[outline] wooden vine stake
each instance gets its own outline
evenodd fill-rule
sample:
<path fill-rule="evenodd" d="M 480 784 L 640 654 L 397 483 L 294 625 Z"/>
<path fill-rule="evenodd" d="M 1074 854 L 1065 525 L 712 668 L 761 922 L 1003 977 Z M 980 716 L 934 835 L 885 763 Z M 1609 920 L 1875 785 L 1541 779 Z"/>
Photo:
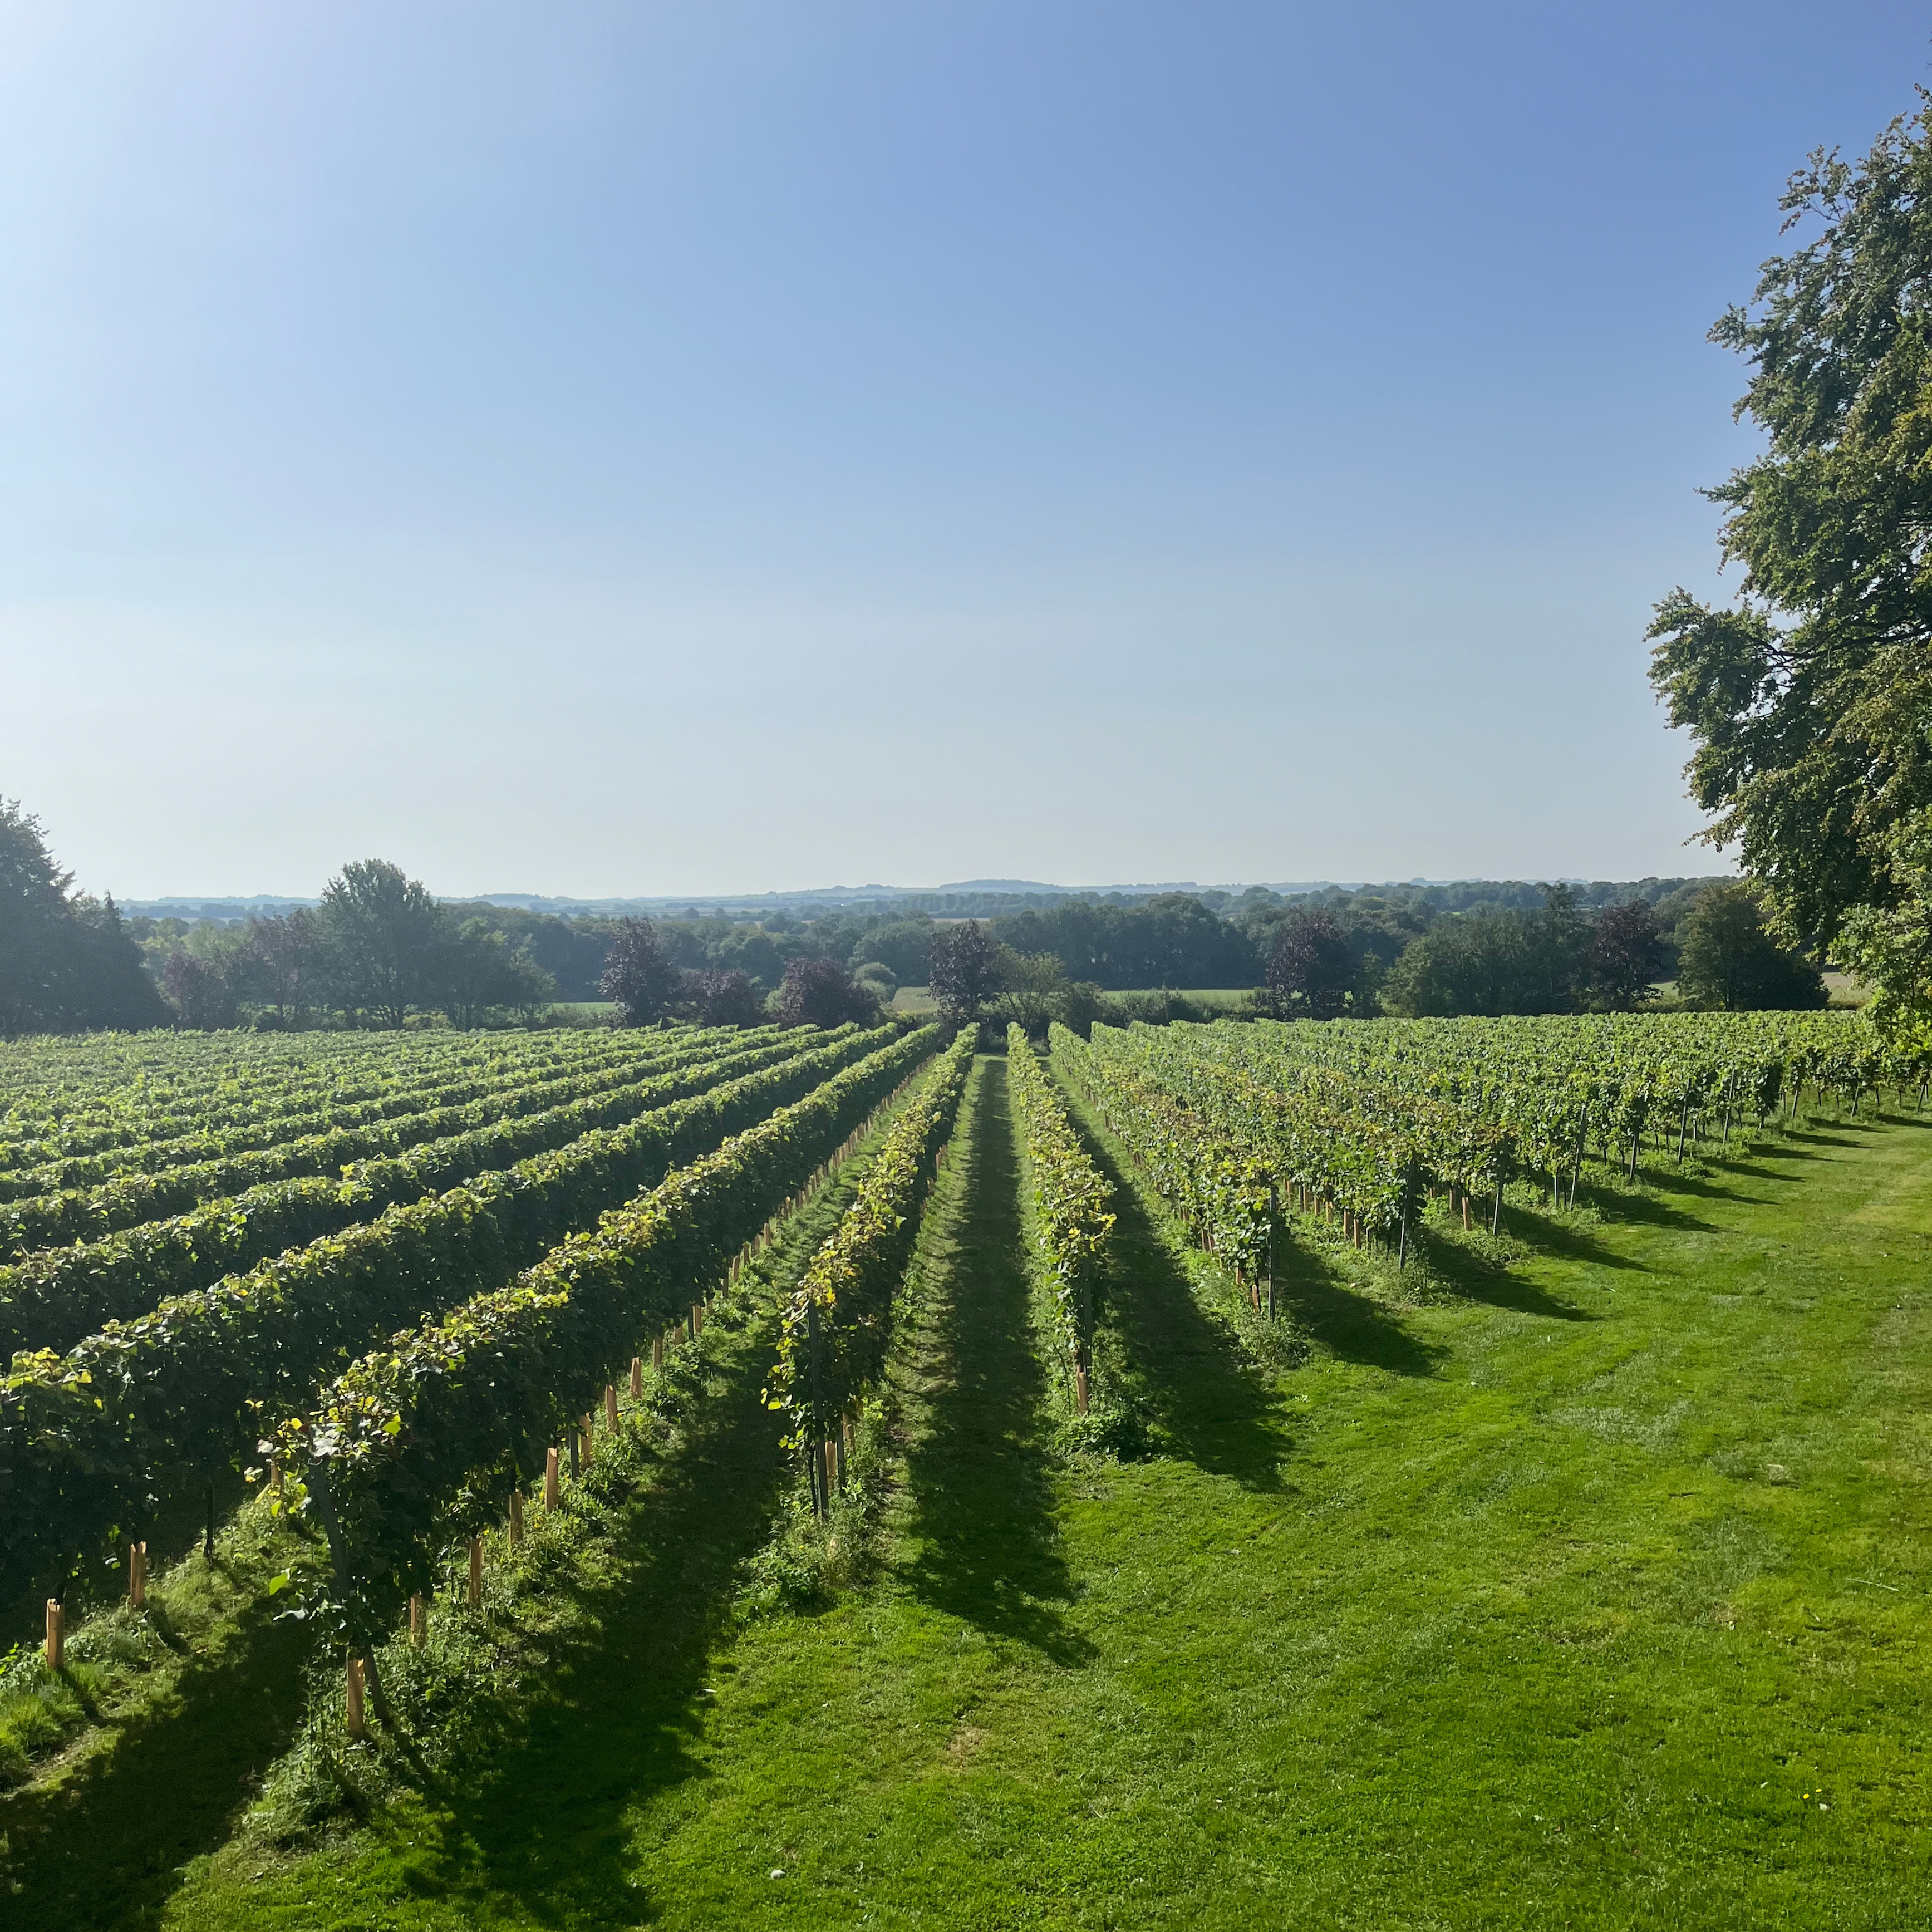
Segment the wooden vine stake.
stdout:
<path fill-rule="evenodd" d="M 1076 1359 L 1074 1366 L 1075 1384 L 1077 1413 L 1084 1417 L 1089 1412 L 1089 1387 L 1088 1375 L 1084 1366 Z"/>
<path fill-rule="evenodd" d="M 421 1595 L 412 1594 L 409 1600 L 409 1640 L 412 1646 L 420 1647 L 424 1643 L 426 1629 L 426 1610 L 424 1599 Z"/>
<path fill-rule="evenodd" d="M 64 1612 L 58 1598 L 46 1599 L 45 1628 L 45 1660 L 48 1668 L 57 1672 L 64 1668 Z"/>
<path fill-rule="evenodd" d="M 348 1732 L 352 1738 L 364 1739 L 368 1735 L 365 1705 L 365 1668 L 364 1659 L 352 1656 L 347 1660 L 346 1676 L 346 1713 Z"/>
<path fill-rule="evenodd" d="M 560 1504 L 560 1491 L 558 1450 L 554 1446 L 547 1450 L 544 1493 L 545 1511 L 554 1511 Z"/>
<path fill-rule="evenodd" d="M 634 1357 L 631 1365 L 630 1373 L 630 1393 L 634 1400 L 641 1399 L 643 1392 L 642 1379 L 642 1362 L 640 1358 Z"/>
<path fill-rule="evenodd" d="M 512 1490 L 509 1504 L 508 1535 L 509 1546 L 513 1549 L 519 1547 L 523 1539 L 523 1513 L 520 1488 Z"/>
<path fill-rule="evenodd" d="M 653 1340 L 652 1348 L 652 1366 L 654 1369 L 662 1369 L 664 1352 L 664 1337 L 661 1332 Z"/>
<path fill-rule="evenodd" d="M 836 1440 L 827 1437 L 822 1444 L 822 1454 L 824 1493 L 829 1501 L 836 1486 L 837 1467 L 837 1452 Z"/>
<path fill-rule="evenodd" d="M 482 1600 L 483 1550 L 480 1537 L 472 1535 L 469 1541 L 468 1605 L 472 1610 L 480 1608 Z"/>
<path fill-rule="evenodd" d="M 1269 1208 L 1265 1255 L 1266 1279 L 1266 1316 L 1271 1324 L 1276 1320 L 1275 1249 L 1276 1229 L 1280 1217 L 1278 1195 L 1275 1184 L 1270 1182 L 1269 1193 Z"/>
<path fill-rule="evenodd" d="M 607 1384 L 604 1397 L 604 1405 L 608 1425 L 614 1432 L 618 1424 L 618 1398 L 616 1388 L 614 1384 Z"/>
<path fill-rule="evenodd" d="M 144 1607 L 146 1595 L 146 1543 L 143 1540 L 130 1544 L 129 1550 L 129 1598 L 131 1606 L 136 1610 Z"/>
<path fill-rule="evenodd" d="M 586 1467 L 592 1461 L 592 1445 L 590 1413 L 586 1412 L 579 1419 L 579 1432 L 581 1440 L 582 1462 Z"/>

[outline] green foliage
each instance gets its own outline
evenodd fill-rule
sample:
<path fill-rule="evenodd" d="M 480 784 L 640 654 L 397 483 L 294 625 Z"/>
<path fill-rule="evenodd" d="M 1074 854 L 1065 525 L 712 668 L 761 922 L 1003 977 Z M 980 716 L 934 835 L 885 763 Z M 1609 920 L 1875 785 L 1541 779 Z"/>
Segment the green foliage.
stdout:
<path fill-rule="evenodd" d="M 686 1032 L 642 1044 L 633 1040 L 520 1055 L 496 1054 L 461 1070 L 460 1078 L 422 1084 L 406 1063 L 397 1064 L 394 1082 L 358 1104 L 336 1086 L 298 1106 L 246 1108 L 230 1124 L 218 1120 L 216 1108 L 196 1106 L 181 1118 L 135 1112 L 124 1117 L 117 1143 L 95 1152 L 64 1151 L 46 1162 L 0 1162 L 0 1202 L 100 1188 L 118 1178 L 205 1166 L 213 1171 L 213 1191 L 234 1184 L 220 1165 L 236 1156 L 262 1152 L 273 1162 L 314 1157 L 319 1172 L 346 1168 L 338 1154 L 401 1149 L 499 1119 L 549 1109 L 565 1101 L 632 1083 L 641 1071 L 727 1050 L 737 1036 Z M 117 1210 L 106 1204 L 92 1218 L 112 1222 Z M 371 1130 L 364 1141 L 335 1139 L 358 1130 Z M 271 1096 L 292 1095 L 290 1084 L 276 1084 Z M 35 1226 L 17 1244 L 34 1245 Z"/>
<path fill-rule="evenodd" d="M 440 1538 L 499 1517 L 512 1490 L 542 1468 L 542 1451 L 616 1378 L 646 1336 L 682 1316 L 692 1300 L 724 1282 L 732 1260 L 894 1085 L 938 1044 L 934 1028 L 901 1037 L 601 1219 L 596 1228 L 569 1237 L 511 1286 L 479 1295 L 355 1364 L 326 1390 L 306 1418 L 286 1422 L 279 1436 L 284 1454 L 326 1490 L 343 1599 L 390 1605 L 424 1582 Z"/>
<path fill-rule="evenodd" d="M 1714 886 L 1703 896 L 1685 922 L 1678 973 L 1678 992 L 1684 998 L 1732 1010 L 1810 1010 L 1824 1006 L 1827 1000 L 1821 976 L 1810 963 L 1778 944 L 1766 931 L 1752 889 L 1738 884 Z"/>
<path fill-rule="evenodd" d="M 425 887 L 388 862 L 372 860 L 347 864 L 323 889 L 320 915 L 329 950 L 329 971 L 338 997 L 346 1006 L 368 1009 L 393 1027 L 402 1027 L 411 1008 L 424 1002 L 430 993 L 435 954 L 443 936 L 438 908 Z"/>
<path fill-rule="evenodd" d="M 71 875 L 58 868 L 48 850 L 40 823 L 14 802 L 0 797 L 0 1039 L 33 1033 L 153 1027 L 166 1018 L 165 1009 L 140 971 L 140 957 L 111 899 L 99 901 L 73 893 Z"/>
<path fill-rule="evenodd" d="M 1474 1015 L 1491 1016 L 1573 1012 L 1588 1002 L 1592 934 L 1568 887 L 1548 888 L 1544 908 L 1534 913 L 1505 910 L 1472 913 L 1441 921 L 1408 946 L 1380 987 L 1381 1003 L 1390 1012 L 1408 1017 Z"/>
<path fill-rule="evenodd" d="M 1090 1378 L 1094 1367 L 1092 1345 L 1096 1292 L 1105 1280 L 1110 1237 L 1114 1226 L 1112 1189 L 1094 1162 L 1023 1030 L 1015 1024 L 1007 1033 L 1008 1077 L 1022 1159 L 1022 1179 L 1033 1210 L 1028 1219 L 1065 1358 Z M 1074 1036 L 1061 1028 L 1056 1031 L 1078 1046 Z"/>
<path fill-rule="evenodd" d="M 1052 1054 L 1094 1101 L 1180 1220 L 1250 1280 L 1264 1264 L 1275 1214 L 1300 1207 L 1305 1223 L 1402 1244 L 1424 1186 L 1450 1186 L 1468 1196 L 1493 1190 L 1513 1171 L 1547 1176 L 1554 1196 L 1592 1153 L 1608 1167 L 1636 1164 L 1644 1137 L 1674 1132 L 1680 1144 L 1709 1114 L 1766 1118 L 1807 1082 L 1852 1100 L 1880 1084 L 1917 1086 L 1924 1070 L 1851 1016 L 1681 1015 L 1536 1020 L 1295 1023 L 1118 1030 L 1096 1027 L 1090 1045 L 1056 1028 Z"/>
<path fill-rule="evenodd" d="M 878 1376 L 890 1338 L 894 1298 L 917 1232 L 918 1211 L 953 1123 L 972 1062 L 974 1041 L 970 1033 L 959 1035 L 896 1118 L 859 1186 L 854 1201 L 784 1303 L 777 1358 L 768 1384 L 766 1400 L 790 1418 L 792 1446 L 805 1449 L 824 1438 L 834 1418 L 848 1413 Z"/>
<path fill-rule="evenodd" d="M 373 1221 L 317 1241 L 124 1322 L 110 1322 L 67 1353 L 22 1355 L 0 1384 L 0 1465 L 13 1472 L 6 1512 L 0 1518 L 0 1595 L 64 1574 L 75 1556 L 146 1517 L 156 1501 L 239 1456 L 258 1435 L 257 1410 L 284 1411 L 303 1402 L 321 1378 L 383 1330 L 462 1303 L 484 1283 L 500 1282 L 614 1202 L 872 1051 L 858 1084 L 898 1064 L 905 1041 L 886 1030 L 849 1036 L 639 1117 L 622 1128 L 584 1133 L 566 1146 L 434 1197 L 389 1208 Z"/>
<path fill-rule="evenodd" d="M 245 1270 L 270 1257 L 371 1220 L 388 1207 L 418 1199 L 553 1150 L 594 1131 L 612 1130 L 660 1108 L 797 1056 L 806 1047 L 798 1036 L 759 1040 L 734 1053 L 727 1043 L 748 1037 L 734 1032 L 724 1036 L 670 1036 L 658 1054 L 604 1069 L 582 1082 L 585 1097 L 344 1168 L 340 1178 L 314 1178 L 269 1183 L 166 1218 L 74 1246 L 39 1250 L 0 1269 L 0 1352 L 65 1347 L 96 1327 L 142 1314 L 161 1301 Z"/>
<path fill-rule="evenodd" d="M 154 1172 L 120 1175 L 95 1186 L 32 1196 L 0 1210 L 0 1252 L 16 1256 L 36 1248 L 97 1238 L 271 1183 L 306 1175 L 342 1174 L 353 1184 L 377 1162 L 397 1160 L 415 1148 L 436 1149 L 452 1169 L 473 1173 L 494 1153 L 496 1166 L 592 1126 L 620 1121 L 650 1103 L 636 1080 L 613 1085 L 607 1070 L 586 1074 L 572 1072 L 538 1084 L 488 1087 L 477 1099 L 356 1126 L 334 1126 Z M 410 1166 L 432 1184 L 438 1155 L 431 1153 Z M 706 1041 L 700 1052 L 716 1055 L 720 1046 Z"/>
<path fill-rule="evenodd" d="M 1161 893 L 1132 906 L 1083 899 L 996 920 L 991 928 L 992 939 L 1019 954 L 1051 954 L 1060 961 L 1069 979 L 1113 989 L 1167 986 L 1184 987 L 1252 986 L 1260 978 L 1261 958 L 1246 932 L 1217 914 L 1192 893 Z"/>
<path fill-rule="evenodd" d="M 1862 908 L 1848 918 L 1839 946 L 1840 956 L 1872 993 L 1867 1013 L 1874 1024 L 1902 1051 L 1922 1056 L 1932 1051 L 1932 807 L 1902 820 L 1886 842 L 1886 861 L 1892 889 L 1892 904 L 1885 908 Z"/>
<path fill-rule="evenodd" d="M 1652 678 L 1696 747 L 1687 770 L 1694 797 L 1717 818 L 1708 838 L 1738 847 L 1746 871 L 1764 883 L 1774 925 L 1785 940 L 1832 940 L 1851 908 L 1892 902 L 1885 843 L 1892 827 L 1932 802 L 1932 667 L 1924 644 L 1932 626 L 1932 587 L 1923 567 L 1923 533 L 1932 512 L 1932 345 L 1920 319 L 1932 280 L 1932 104 L 1894 121 L 1856 164 L 1818 152 L 1791 178 L 1782 202 L 1790 225 L 1817 224 L 1813 239 L 1763 266 L 1751 309 L 1731 309 L 1712 337 L 1745 358 L 1752 372 L 1738 410 L 1766 434 L 1767 448 L 1709 494 L 1724 508 L 1723 550 L 1744 568 L 1736 606 L 1712 608 L 1679 588 L 1657 606 Z"/>

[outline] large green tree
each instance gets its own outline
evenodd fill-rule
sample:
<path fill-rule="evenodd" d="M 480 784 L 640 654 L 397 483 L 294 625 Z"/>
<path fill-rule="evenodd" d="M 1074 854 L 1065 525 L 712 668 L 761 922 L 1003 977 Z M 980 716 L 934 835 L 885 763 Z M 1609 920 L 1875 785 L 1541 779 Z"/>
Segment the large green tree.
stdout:
<path fill-rule="evenodd" d="M 428 890 L 388 862 L 373 860 L 347 864 L 324 888 L 319 913 L 331 960 L 331 976 L 345 1006 L 370 1010 L 389 1026 L 401 1028 L 411 1007 L 424 1004 L 429 995 L 444 924 Z"/>
<path fill-rule="evenodd" d="M 100 901 L 73 892 L 71 875 L 56 864 L 38 820 L 15 802 L 0 798 L 0 1037 L 29 1033 L 152 1027 L 166 1020 L 167 1010 L 142 970 L 139 951 L 122 923 L 111 897 Z"/>
<path fill-rule="evenodd" d="M 1679 588 L 1657 607 L 1652 681 L 1696 746 L 1686 771 L 1694 798 L 1714 818 L 1706 838 L 1738 848 L 1746 869 L 1762 882 L 1770 922 L 1785 940 L 1832 941 L 1852 908 L 1894 905 L 1910 885 L 1894 866 L 1893 829 L 1932 800 L 1932 97 L 1922 90 L 1921 111 L 1894 121 L 1861 161 L 1819 152 L 1790 180 L 1782 202 L 1790 228 L 1814 226 L 1808 241 L 1764 265 L 1752 304 L 1724 315 L 1712 337 L 1744 357 L 1752 372 L 1738 411 L 1765 432 L 1766 448 L 1709 494 L 1723 508 L 1722 550 L 1743 572 L 1734 603 L 1710 606 Z"/>
<path fill-rule="evenodd" d="M 1827 994 L 1817 969 L 1799 956 L 1779 946 L 1765 928 L 1752 888 L 1742 881 L 1714 886 L 1702 896 L 1686 922 L 1678 968 L 1678 990 L 1688 1000 L 1732 1010 L 1810 1010 L 1826 1006 Z"/>

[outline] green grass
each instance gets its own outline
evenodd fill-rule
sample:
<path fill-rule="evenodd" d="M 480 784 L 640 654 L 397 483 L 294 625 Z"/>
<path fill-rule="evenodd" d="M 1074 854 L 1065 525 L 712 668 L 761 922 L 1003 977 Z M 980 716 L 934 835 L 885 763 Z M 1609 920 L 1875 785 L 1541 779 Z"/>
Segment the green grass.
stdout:
<path fill-rule="evenodd" d="M 38 1899 L 34 1926 L 155 1923 L 188 1928 L 826 1926 L 1894 1927 L 1925 1922 L 1928 1873 L 1927 1530 L 1932 1526 L 1932 1333 L 1923 1291 L 1932 1218 L 1932 1127 L 1828 1124 L 1570 1217 L 1510 1214 L 1521 1240 L 1440 1240 L 1407 1278 L 1320 1249 L 1289 1252 L 1279 1286 L 1301 1366 L 1257 1367 L 1213 1272 L 1127 1187 L 1109 1334 L 1164 1453 L 1129 1465 L 1060 1460 L 1030 1330 L 1004 1064 L 982 1061 L 934 1208 L 916 1324 L 896 1353 L 896 1462 L 876 1580 L 819 1614 L 732 1623 L 732 1591 L 784 1492 L 750 1330 L 700 1436 L 626 1517 L 601 1571 L 577 1577 L 569 1644 L 476 1758 L 315 1852 L 273 1856 L 244 1834 L 114 1914 Z"/>

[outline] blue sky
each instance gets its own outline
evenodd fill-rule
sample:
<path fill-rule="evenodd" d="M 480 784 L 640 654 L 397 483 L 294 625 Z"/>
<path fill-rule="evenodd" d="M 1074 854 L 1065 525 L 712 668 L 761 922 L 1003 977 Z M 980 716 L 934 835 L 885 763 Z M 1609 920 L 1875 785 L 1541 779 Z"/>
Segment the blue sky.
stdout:
<path fill-rule="evenodd" d="M 1777 244 L 1777 194 L 1814 144 L 1861 150 L 1932 74 L 1932 16 L 1906 4 L 1429 5 L 794 4 L 0 4 L 0 790 L 36 809 L 83 883 L 123 894 L 313 890 L 345 858 L 391 856 L 445 892 L 649 893 L 1012 875 L 1076 882 L 1670 872 L 1712 869 L 1643 672 L 1648 607 L 1676 582 L 1718 588 L 1712 509 L 1697 496 L 1752 447 L 1729 415 L 1742 374 L 1703 333 Z"/>

